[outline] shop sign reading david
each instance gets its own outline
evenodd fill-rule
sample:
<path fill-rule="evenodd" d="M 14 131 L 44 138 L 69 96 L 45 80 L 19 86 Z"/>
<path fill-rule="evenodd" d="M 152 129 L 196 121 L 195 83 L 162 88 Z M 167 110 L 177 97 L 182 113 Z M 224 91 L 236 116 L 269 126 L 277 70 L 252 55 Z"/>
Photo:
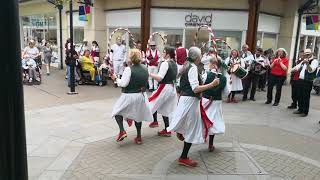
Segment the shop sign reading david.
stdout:
<path fill-rule="evenodd" d="M 212 14 L 208 15 L 199 15 L 192 13 L 191 13 L 185 16 L 185 26 L 196 26 L 194 27 L 198 26 L 205 25 L 211 26 L 212 22 Z"/>

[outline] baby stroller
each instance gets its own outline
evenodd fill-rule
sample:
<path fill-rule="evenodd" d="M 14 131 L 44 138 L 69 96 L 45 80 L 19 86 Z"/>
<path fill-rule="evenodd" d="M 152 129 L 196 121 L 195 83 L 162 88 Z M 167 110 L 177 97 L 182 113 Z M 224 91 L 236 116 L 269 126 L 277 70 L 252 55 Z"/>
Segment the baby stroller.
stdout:
<path fill-rule="evenodd" d="M 320 66 L 317 70 L 317 74 L 316 78 L 313 82 L 313 88 L 318 96 L 320 93 Z"/>
<path fill-rule="evenodd" d="M 35 60 L 35 68 L 34 66 L 33 68 L 34 64 L 32 63 L 34 60 L 32 59 L 26 59 L 21 61 L 25 61 L 22 66 L 22 78 L 23 84 L 30 85 L 40 85 L 41 83 L 42 78 L 41 77 L 41 68 L 39 64 Z M 31 75 L 33 77 L 30 77 L 30 73 Z"/>

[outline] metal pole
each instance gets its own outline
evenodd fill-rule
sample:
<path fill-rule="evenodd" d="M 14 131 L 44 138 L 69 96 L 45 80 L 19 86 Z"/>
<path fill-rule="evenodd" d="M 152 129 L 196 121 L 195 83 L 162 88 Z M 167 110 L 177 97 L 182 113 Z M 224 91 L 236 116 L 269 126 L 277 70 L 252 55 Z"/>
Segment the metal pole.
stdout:
<path fill-rule="evenodd" d="M 27 156 L 26 147 L 25 121 L 24 112 L 24 103 L 21 70 L 21 51 L 20 42 L 18 0 L 12 0 L 2 4 L 2 9 L 0 12 L 0 17 L 8 17 L 1 20 L 0 33 L 3 34 L 4 41 L 9 42 L 4 46 L 2 46 L 3 56 L 2 58 L 7 60 L 2 62 L 2 76 L 6 78 L 5 85 L 2 86 L 0 96 L 0 117 L 1 121 L 0 132 L 0 180 L 28 180 Z"/>
<path fill-rule="evenodd" d="M 78 94 L 75 91 L 75 78 L 74 74 L 75 66 L 75 60 L 73 56 L 74 49 L 73 42 L 73 5 L 72 0 L 70 0 L 69 5 L 69 10 L 70 28 L 70 47 L 69 57 L 71 57 L 70 68 L 70 92 L 68 94 L 72 95 L 73 94 Z"/>
<path fill-rule="evenodd" d="M 300 36 L 301 25 L 301 21 L 303 13 L 304 12 L 299 11 L 298 14 L 299 12 L 298 20 L 298 24 L 296 34 L 295 45 L 294 49 L 294 53 L 292 61 L 292 66 L 293 68 L 296 64 L 296 59 L 298 58 L 297 55 L 299 54 L 297 54 L 299 43 L 298 45 Z"/>
<path fill-rule="evenodd" d="M 48 41 L 48 43 L 50 39 L 49 36 L 49 28 L 50 18 L 47 18 L 47 30 L 48 36 L 47 34 Z"/>
<path fill-rule="evenodd" d="M 63 69 L 63 47 L 62 32 L 62 10 L 63 6 L 62 5 L 58 5 L 59 15 L 59 28 L 60 34 L 59 32 L 60 38 L 60 69 Z"/>

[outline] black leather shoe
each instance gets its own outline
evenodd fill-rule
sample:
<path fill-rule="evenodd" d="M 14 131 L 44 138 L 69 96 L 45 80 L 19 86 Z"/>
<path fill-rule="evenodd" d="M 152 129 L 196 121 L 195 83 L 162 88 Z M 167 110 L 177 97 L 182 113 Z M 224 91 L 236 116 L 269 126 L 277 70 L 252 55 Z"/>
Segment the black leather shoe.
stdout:
<path fill-rule="evenodd" d="M 307 117 L 309 115 L 306 113 L 301 113 L 300 117 Z"/>
<path fill-rule="evenodd" d="M 302 114 L 302 112 L 298 110 L 296 111 L 294 111 L 293 114 Z"/>
<path fill-rule="evenodd" d="M 255 98 L 250 98 L 251 101 L 256 101 Z"/>
<path fill-rule="evenodd" d="M 271 101 L 266 101 L 265 104 L 271 104 Z"/>
<path fill-rule="evenodd" d="M 298 106 L 291 105 L 286 108 L 291 109 L 296 109 L 297 107 Z"/>
<path fill-rule="evenodd" d="M 278 106 L 280 104 L 275 102 L 273 105 L 274 106 Z"/>

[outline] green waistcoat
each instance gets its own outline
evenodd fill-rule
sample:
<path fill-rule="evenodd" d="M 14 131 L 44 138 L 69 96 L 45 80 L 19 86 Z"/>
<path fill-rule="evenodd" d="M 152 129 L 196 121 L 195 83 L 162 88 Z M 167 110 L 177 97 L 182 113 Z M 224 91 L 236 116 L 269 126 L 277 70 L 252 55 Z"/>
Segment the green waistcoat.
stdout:
<path fill-rule="evenodd" d="M 122 88 L 122 92 L 125 93 L 136 93 L 143 92 L 145 91 L 148 84 L 148 71 L 145 67 L 140 64 L 136 65 L 132 65 L 130 68 L 131 70 L 131 74 L 130 81 L 127 87 Z"/>
<path fill-rule="evenodd" d="M 181 96 L 185 96 L 198 97 L 200 98 L 200 94 L 195 94 L 192 89 L 189 81 L 188 74 L 189 71 L 192 66 L 190 63 L 189 65 L 185 71 L 181 76 L 180 80 L 180 84 Z M 199 74 L 198 75 L 199 84 L 201 84 L 201 78 Z"/>
<path fill-rule="evenodd" d="M 215 78 L 219 78 L 220 80 L 220 81 L 219 85 L 215 87 L 210 89 L 203 92 L 203 97 L 214 100 L 222 100 L 222 93 L 226 85 L 226 78 L 225 76 L 221 74 L 217 74 L 212 72 L 207 72 L 207 77 L 205 83 L 206 84 L 208 84 L 212 82 Z"/>
<path fill-rule="evenodd" d="M 177 66 L 175 62 L 176 61 L 171 60 L 169 61 L 167 61 L 169 66 L 168 67 L 167 73 L 166 74 L 163 79 L 158 83 L 160 84 L 174 84 L 175 80 L 176 80 L 177 72 Z"/>

